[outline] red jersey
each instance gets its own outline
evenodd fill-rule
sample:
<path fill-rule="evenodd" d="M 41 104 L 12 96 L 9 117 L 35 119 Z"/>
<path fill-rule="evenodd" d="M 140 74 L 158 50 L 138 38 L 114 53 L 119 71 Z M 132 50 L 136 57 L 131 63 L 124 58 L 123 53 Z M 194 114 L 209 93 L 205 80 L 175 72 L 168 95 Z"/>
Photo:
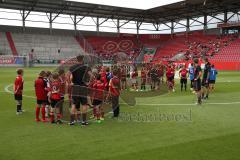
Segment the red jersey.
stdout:
<path fill-rule="evenodd" d="M 187 75 L 188 71 L 187 69 L 181 69 L 179 72 L 182 79 L 187 79 Z"/>
<path fill-rule="evenodd" d="M 164 72 L 164 66 L 162 65 L 158 68 L 157 73 L 159 77 L 163 76 Z"/>
<path fill-rule="evenodd" d="M 172 68 L 168 68 L 166 72 L 166 77 L 169 78 L 174 77 L 175 73 L 175 70 Z"/>
<path fill-rule="evenodd" d="M 101 72 L 101 80 L 104 84 L 106 87 L 108 82 L 107 79 L 107 73 L 105 72 Z"/>
<path fill-rule="evenodd" d="M 60 76 L 59 79 L 60 85 L 61 83 L 60 90 L 61 97 L 64 97 L 65 93 L 66 83 L 66 78 L 64 76 Z"/>
<path fill-rule="evenodd" d="M 60 90 L 61 86 L 61 82 L 59 81 L 54 81 L 50 83 L 51 91 L 51 97 L 50 98 L 54 100 L 60 100 L 61 98 Z"/>
<path fill-rule="evenodd" d="M 18 75 L 15 80 L 14 85 L 14 94 L 17 95 L 22 95 L 23 91 L 23 86 L 24 82 L 22 76 L 20 75 Z"/>
<path fill-rule="evenodd" d="M 103 83 L 99 80 L 95 81 L 95 82 L 92 87 L 93 87 L 94 93 L 94 99 L 101 100 L 103 100 L 104 96 L 105 87 L 104 83 Z"/>
<path fill-rule="evenodd" d="M 109 88 L 110 86 L 110 91 L 111 95 L 115 96 L 119 96 L 120 94 L 120 81 L 118 77 L 114 76 L 110 81 Z"/>
<path fill-rule="evenodd" d="M 37 81 L 36 79 L 35 82 L 35 93 L 38 101 L 39 100 L 47 100 L 47 92 L 46 87 L 47 89 L 47 84 L 45 80 L 44 81 L 43 77 L 38 77 Z"/>
<path fill-rule="evenodd" d="M 138 77 L 138 72 L 135 72 L 135 70 L 132 74 L 132 78 L 134 79 Z"/>
<path fill-rule="evenodd" d="M 121 77 L 122 79 L 126 79 L 127 77 L 126 69 L 124 67 L 121 71 Z"/>
<path fill-rule="evenodd" d="M 145 70 L 141 70 L 141 77 L 142 79 L 146 79 L 147 74 Z"/>

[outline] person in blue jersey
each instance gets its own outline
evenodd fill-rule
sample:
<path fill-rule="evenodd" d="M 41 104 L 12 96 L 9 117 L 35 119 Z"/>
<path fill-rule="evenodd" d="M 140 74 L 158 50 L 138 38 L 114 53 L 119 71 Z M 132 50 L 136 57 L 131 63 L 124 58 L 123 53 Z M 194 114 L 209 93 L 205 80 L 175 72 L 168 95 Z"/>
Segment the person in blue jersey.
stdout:
<path fill-rule="evenodd" d="M 215 68 L 215 66 L 213 65 L 211 65 L 210 73 L 209 78 L 209 89 L 211 93 L 214 89 L 217 76 L 218 72 Z"/>
<path fill-rule="evenodd" d="M 189 78 L 191 83 L 190 84 L 190 89 L 193 90 L 194 74 L 194 66 L 192 62 L 189 68 Z"/>

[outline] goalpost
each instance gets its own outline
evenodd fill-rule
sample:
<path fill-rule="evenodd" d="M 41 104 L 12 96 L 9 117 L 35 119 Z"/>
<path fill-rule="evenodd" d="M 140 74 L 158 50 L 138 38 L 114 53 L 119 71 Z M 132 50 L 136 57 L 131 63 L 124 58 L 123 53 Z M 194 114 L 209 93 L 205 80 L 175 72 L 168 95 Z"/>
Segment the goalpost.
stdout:
<path fill-rule="evenodd" d="M 0 55 L 0 67 L 26 67 L 30 66 L 29 57 L 27 56 L 21 56 L 5 55 Z"/>

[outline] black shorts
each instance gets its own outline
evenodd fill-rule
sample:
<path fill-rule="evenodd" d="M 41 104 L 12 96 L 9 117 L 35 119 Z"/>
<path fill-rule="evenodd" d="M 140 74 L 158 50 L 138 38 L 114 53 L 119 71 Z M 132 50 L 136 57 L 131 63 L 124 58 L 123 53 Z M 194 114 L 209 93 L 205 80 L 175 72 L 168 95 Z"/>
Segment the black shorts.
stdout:
<path fill-rule="evenodd" d="M 200 91 L 201 89 L 201 80 L 200 79 L 193 82 L 193 87 L 195 91 Z"/>
<path fill-rule="evenodd" d="M 80 104 L 85 105 L 89 104 L 88 103 L 87 96 L 89 96 L 91 92 L 91 89 L 88 89 L 90 88 L 84 85 L 76 85 L 72 87 L 72 93 L 71 91 L 72 97 L 72 103 L 77 106 L 75 107 L 78 109 L 80 108 Z"/>
<path fill-rule="evenodd" d="M 191 88 L 193 88 L 194 80 L 190 80 L 191 82 L 191 86 L 190 84 Z"/>
<path fill-rule="evenodd" d="M 94 99 L 92 105 L 97 106 L 102 104 L 102 101 L 97 99 Z"/>
<path fill-rule="evenodd" d="M 80 104 L 85 105 L 89 104 L 88 103 L 87 97 L 79 96 L 72 96 L 72 103 L 77 106 L 76 107 L 78 110 L 80 108 Z"/>
<path fill-rule="evenodd" d="M 14 97 L 16 98 L 14 99 L 19 101 L 22 100 L 22 95 L 16 95 L 15 93 Z"/>
<path fill-rule="evenodd" d="M 121 81 L 126 82 L 126 78 L 121 78 Z"/>
<path fill-rule="evenodd" d="M 57 108 L 59 103 L 61 100 L 55 100 L 51 99 L 51 107 L 53 108 Z"/>
<path fill-rule="evenodd" d="M 180 83 L 183 84 L 187 84 L 187 79 L 180 79 Z"/>
<path fill-rule="evenodd" d="M 46 105 L 50 105 L 50 103 L 48 99 L 50 98 L 47 96 L 47 100 L 45 102 Z"/>
<path fill-rule="evenodd" d="M 40 105 L 46 104 L 44 105 L 46 105 L 48 101 L 49 100 L 37 100 L 37 104 Z"/>
<path fill-rule="evenodd" d="M 204 87 L 208 87 L 209 86 L 209 82 L 205 82 L 208 80 L 204 79 L 202 81 L 202 86 Z"/>
<path fill-rule="evenodd" d="M 168 81 L 173 81 L 174 80 L 174 76 L 170 77 L 169 76 Z"/>
<path fill-rule="evenodd" d="M 209 84 L 215 84 L 215 80 L 209 80 Z"/>

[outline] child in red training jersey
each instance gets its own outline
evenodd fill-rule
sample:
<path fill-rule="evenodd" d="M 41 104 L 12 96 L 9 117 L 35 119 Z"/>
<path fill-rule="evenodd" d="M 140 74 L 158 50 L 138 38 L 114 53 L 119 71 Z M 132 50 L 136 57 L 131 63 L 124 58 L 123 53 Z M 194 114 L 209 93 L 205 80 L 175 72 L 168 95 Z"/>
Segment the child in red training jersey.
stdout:
<path fill-rule="evenodd" d="M 181 85 L 181 91 L 183 91 L 183 85 L 184 87 L 186 92 L 187 88 L 187 83 L 188 71 L 185 66 L 185 64 L 179 72 L 180 81 Z"/>
<path fill-rule="evenodd" d="M 47 96 L 50 89 L 50 82 L 51 72 L 50 71 L 46 71 L 46 77 L 45 75 L 44 80 L 45 82 L 47 87 L 46 88 Z M 46 118 L 48 118 L 50 114 L 50 102 L 47 100 L 50 98 L 47 97 L 45 108 L 45 114 Z"/>
<path fill-rule="evenodd" d="M 138 91 L 138 85 L 137 81 L 138 73 L 137 68 L 135 68 L 134 71 L 133 71 L 131 76 L 132 80 L 132 86 L 135 91 Z"/>
<path fill-rule="evenodd" d="M 92 87 L 93 88 L 94 96 L 93 94 L 94 100 L 93 98 L 93 103 L 92 103 L 94 108 L 95 108 L 96 113 L 96 117 L 95 117 L 97 120 L 97 122 L 101 122 L 101 120 L 104 120 L 104 112 L 102 106 L 102 105 L 105 95 L 104 96 L 105 88 L 106 88 L 102 80 L 101 79 L 101 75 L 97 75 L 96 77 L 96 81 L 94 83 Z"/>
<path fill-rule="evenodd" d="M 167 70 L 166 73 L 166 75 L 168 87 L 169 93 L 171 91 L 175 92 L 174 87 L 174 80 L 175 72 L 174 68 L 170 65 Z"/>
<path fill-rule="evenodd" d="M 57 122 L 58 124 L 62 124 L 60 110 L 59 106 L 61 99 L 60 89 L 61 87 L 61 82 L 59 81 L 59 77 L 58 73 L 54 73 L 52 76 L 52 80 L 50 84 L 51 91 L 50 92 L 50 96 L 49 94 L 51 104 L 50 119 L 51 123 L 55 123 L 55 120 L 54 115 L 57 111 Z"/>
<path fill-rule="evenodd" d="M 119 99 L 121 87 L 120 84 L 120 80 L 117 76 L 118 72 L 119 71 L 115 70 L 113 72 L 113 78 L 110 80 L 109 85 L 109 95 L 111 95 L 112 99 L 112 105 L 113 113 L 113 117 L 116 118 L 119 116 L 120 108 L 119 103 Z"/>
<path fill-rule="evenodd" d="M 17 69 L 17 76 L 14 83 L 14 95 L 16 102 L 17 106 L 17 110 L 16 114 L 18 115 L 22 113 L 23 109 L 22 111 L 22 102 L 23 86 L 24 83 L 23 78 L 23 69 Z"/>
<path fill-rule="evenodd" d="M 42 121 L 45 122 L 46 122 L 45 115 L 45 107 L 47 100 L 47 92 L 46 87 L 47 89 L 47 84 L 45 80 L 44 79 L 45 75 L 46 75 L 45 71 L 41 71 L 38 78 L 35 81 L 35 92 L 37 100 L 36 111 L 36 121 L 39 122 L 40 120 L 39 116 L 40 112 L 40 108 L 41 109 L 42 115 Z"/>

